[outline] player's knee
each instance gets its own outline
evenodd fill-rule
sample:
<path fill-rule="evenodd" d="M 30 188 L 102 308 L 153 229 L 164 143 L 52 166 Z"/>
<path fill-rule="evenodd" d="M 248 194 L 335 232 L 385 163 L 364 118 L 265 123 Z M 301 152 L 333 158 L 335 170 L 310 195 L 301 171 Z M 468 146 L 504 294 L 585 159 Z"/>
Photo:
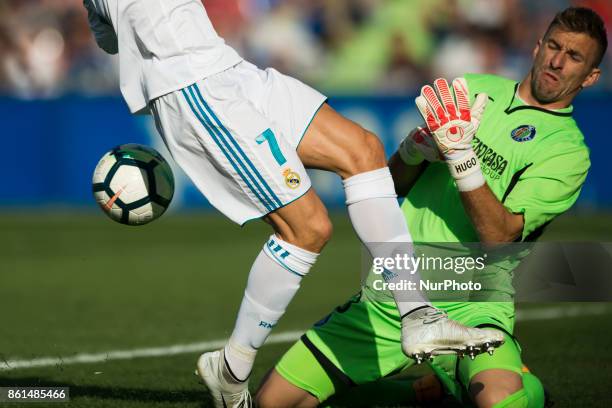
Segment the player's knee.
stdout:
<path fill-rule="evenodd" d="M 276 407 L 277 401 L 274 397 L 274 393 L 269 389 L 271 388 L 262 387 L 255 396 L 255 406 L 259 408 L 267 408 Z"/>
<path fill-rule="evenodd" d="M 307 392 L 289 383 L 280 376 L 275 370 L 271 370 L 266 377 L 255 395 L 254 402 L 255 407 L 262 408 L 316 407 L 318 404 L 318 400 Z"/>
<path fill-rule="evenodd" d="M 333 234 L 333 225 L 329 217 L 325 216 L 325 217 L 318 221 L 317 226 L 315 227 L 317 235 L 322 243 L 326 243 L 330 240 Z"/>
<path fill-rule="evenodd" d="M 286 402 L 281 405 L 279 402 L 278 396 L 279 395 L 269 390 L 261 390 L 256 394 L 255 399 L 255 407 L 262 408 L 271 408 L 290 407 L 296 405 L 287 404 Z"/>
<path fill-rule="evenodd" d="M 420 404 L 429 406 L 439 402 L 444 398 L 444 391 L 441 383 L 436 376 L 432 374 L 423 377 L 414 382 L 413 387 L 417 400 Z"/>
<path fill-rule="evenodd" d="M 305 403 L 301 400 L 291 401 L 287 400 L 286 396 L 279 401 L 279 393 L 269 390 L 261 390 L 256 394 L 254 403 L 255 402 L 254 406 L 258 408 L 283 408 L 302 407 L 306 407 L 310 405 Z"/>
<path fill-rule="evenodd" d="M 362 128 L 362 134 L 356 137 L 356 141 L 347 158 L 348 159 L 347 164 L 348 168 L 346 173 L 348 177 L 365 172 L 375 170 L 386 166 L 386 158 L 383 144 L 376 135 Z"/>
<path fill-rule="evenodd" d="M 318 252 L 322 249 L 331 238 L 333 233 L 333 224 L 326 213 L 311 218 L 308 220 L 307 227 L 298 232 L 297 237 L 300 246 L 306 249 L 309 249 Z"/>
<path fill-rule="evenodd" d="M 313 252 L 319 253 L 330 239 L 333 233 L 333 226 L 325 210 L 305 216 L 304 221 L 290 227 L 284 228 L 277 228 L 277 232 L 282 240 L 306 250 Z"/>
<path fill-rule="evenodd" d="M 277 402 L 274 398 L 274 394 L 278 395 L 278 390 L 275 390 L 274 382 L 275 382 L 272 378 L 274 374 L 274 369 L 271 369 L 265 376 L 259 388 L 256 393 L 254 398 L 254 402 L 256 407 L 261 407 L 265 408 L 273 406 L 274 403 Z"/>
<path fill-rule="evenodd" d="M 508 372 L 505 370 L 486 370 L 479 373 L 471 380 L 470 387 L 470 393 L 477 407 L 482 408 L 489 408 L 495 406 L 506 406 L 510 407 L 513 405 L 503 405 L 516 398 L 516 393 L 523 390 L 523 383 L 520 375 L 513 372 Z"/>
<path fill-rule="evenodd" d="M 513 395 L 522 390 L 522 387 L 518 388 L 510 386 L 505 386 L 501 384 L 493 387 L 489 387 L 480 394 L 476 400 L 476 405 L 480 408 L 491 408 L 496 406 L 499 407 L 511 408 L 513 405 L 504 403 L 509 400 Z"/>

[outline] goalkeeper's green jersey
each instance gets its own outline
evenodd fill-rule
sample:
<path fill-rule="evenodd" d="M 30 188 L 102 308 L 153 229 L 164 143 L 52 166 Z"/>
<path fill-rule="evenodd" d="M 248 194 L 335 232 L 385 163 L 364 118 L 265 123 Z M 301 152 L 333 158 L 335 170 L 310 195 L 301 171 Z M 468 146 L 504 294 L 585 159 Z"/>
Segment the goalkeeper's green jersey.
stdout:
<path fill-rule="evenodd" d="M 590 166 L 589 153 L 582 134 L 572 116 L 573 107 L 555 111 L 551 111 L 526 105 L 518 96 L 518 83 L 494 75 L 466 75 L 472 102 L 476 94 L 485 93 L 489 96 L 489 101 L 473 144 L 487 183 L 494 194 L 510 212 L 524 214 L 522 241 L 532 241 L 536 239 L 548 222 L 571 207 L 577 198 Z M 415 243 L 477 243 L 479 238 L 465 210 L 454 182 L 445 163 L 430 163 L 404 200 L 402 208 Z M 490 263 L 489 261 L 482 275 L 487 276 L 489 289 L 506 295 L 495 299 L 511 301 L 514 293 L 512 286 L 512 271 L 525 254 Z M 371 290 L 371 275 L 365 291 Z"/>

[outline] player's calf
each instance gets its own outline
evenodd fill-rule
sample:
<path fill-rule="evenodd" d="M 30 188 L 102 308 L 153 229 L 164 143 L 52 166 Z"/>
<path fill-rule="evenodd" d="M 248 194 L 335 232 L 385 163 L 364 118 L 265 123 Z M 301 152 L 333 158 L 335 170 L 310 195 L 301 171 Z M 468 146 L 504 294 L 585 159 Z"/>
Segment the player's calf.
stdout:
<path fill-rule="evenodd" d="M 224 365 L 236 383 L 246 383 L 250 375 L 257 351 L 284 314 L 288 305 L 317 259 L 319 252 L 331 236 L 331 225 L 325 208 L 312 189 L 302 197 L 269 215 L 267 219 L 274 227 L 276 234 L 270 236 L 252 266 L 234 330 L 228 343 L 223 349 Z"/>

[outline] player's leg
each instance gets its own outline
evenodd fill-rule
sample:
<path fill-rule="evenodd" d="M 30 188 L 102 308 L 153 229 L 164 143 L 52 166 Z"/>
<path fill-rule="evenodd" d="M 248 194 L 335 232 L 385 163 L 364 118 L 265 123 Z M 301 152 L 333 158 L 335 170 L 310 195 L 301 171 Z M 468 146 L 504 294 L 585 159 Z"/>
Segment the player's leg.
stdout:
<path fill-rule="evenodd" d="M 337 113 L 328 105 L 324 105 L 315 116 L 298 148 L 298 155 L 306 167 L 316 168 L 336 172 L 343 180 L 349 216 L 357 234 L 374 258 L 412 257 L 412 238 L 407 228 L 406 221 L 397 201 L 393 180 L 386 162 L 383 146 L 375 135 Z M 404 351 L 410 356 L 419 355 L 419 358 L 437 349 L 444 348 L 452 350 L 463 349 L 467 343 L 497 345 L 502 339 L 498 332 L 468 328 L 448 320 L 445 314 L 434 308 L 419 290 L 410 291 L 397 289 L 392 292 L 403 322 L 402 338 Z M 383 276 L 387 283 L 414 282 L 417 286 L 420 279 L 418 272 L 397 268 L 387 268 Z M 423 325 L 424 320 L 436 324 Z"/>
<path fill-rule="evenodd" d="M 412 363 L 400 351 L 400 338 L 401 324 L 395 305 L 391 302 L 373 302 L 355 297 L 317 324 L 284 354 L 269 376 L 265 378 L 256 396 L 257 404 L 262 407 L 307 407 L 319 405 L 326 406 L 390 406 L 435 403 L 443 397 L 441 384 L 432 376 L 411 380 L 403 379 L 399 380 L 387 378 L 391 374 L 409 367 Z"/>
<path fill-rule="evenodd" d="M 262 408 L 285 407 L 283 408 L 297 407 L 304 408 L 317 407 L 320 403 L 319 399 L 304 389 L 290 382 L 273 368 L 266 376 L 262 384 L 255 397 L 256 406 Z M 311 363 L 303 362 L 302 367 L 320 367 L 316 361 Z M 326 379 L 328 374 L 321 372 L 320 374 L 321 378 Z"/>
<path fill-rule="evenodd" d="M 522 390 L 522 365 L 519 345 L 510 334 L 514 325 L 514 306 L 512 302 L 459 302 L 441 304 L 452 318 L 467 325 L 474 327 L 492 327 L 504 334 L 505 340 L 504 344 L 497 349 L 493 355 L 484 354 L 470 358 L 466 357 L 457 361 L 457 356 L 446 356 L 436 357 L 431 364 L 448 393 L 463 402 L 473 402 L 477 407 L 490 406 L 491 402 L 499 402 Z M 512 398 L 520 400 L 520 394 Z"/>
<path fill-rule="evenodd" d="M 374 405 L 390 406 L 405 405 L 411 405 L 416 402 L 423 405 L 439 405 L 452 396 L 458 401 L 470 406 L 474 405 L 480 407 L 541 408 L 547 406 L 546 398 L 543 386 L 537 377 L 531 374 L 524 366 L 522 376 L 513 371 L 494 368 L 482 371 L 474 376 L 468 390 L 446 372 L 440 369 L 440 365 L 434 365 L 435 374 L 414 379 L 401 377 L 397 379 L 385 378 L 366 384 L 361 384 L 355 388 L 336 394 L 326 402 L 331 406 L 355 406 L 361 403 L 365 406 Z M 452 371 L 457 365 L 455 356 L 443 356 L 451 362 L 447 365 Z M 489 359 L 491 368 L 499 363 L 495 355 Z M 441 357 L 436 357 L 437 363 Z"/>
<path fill-rule="evenodd" d="M 504 333 L 505 341 L 492 356 L 485 354 L 470 358 L 459 359 L 452 355 L 435 357 L 430 365 L 448 395 L 452 395 L 456 400 L 468 405 L 476 403 L 476 406 L 489 406 L 496 404 L 507 404 L 502 406 L 519 406 L 527 400 L 528 408 L 541 408 L 544 404 L 544 390 L 539 380 L 528 371 L 521 361 L 521 354 L 519 345 L 509 333 L 513 330 L 515 313 L 513 302 L 456 302 L 452 303 L 436 303 L 437 306 L 444 308 L 452 319 L 472 327 L 493 327 Z"/>
<path fill-rule="evenodd" d="M 417 378 L 411 377 L 410 378 L 394 376 L 389 378 L 383 378 L 373 382 L 362 384 L 333 396 L 322 405 L 326 408 L 333 407 L 361 407 L 380 406 L 384 407 L 407 406 L 433 406 L 442 402 L 444 398 L 443 388 L 434 374 L 429 375 Z"/>
<path fill-rule="evenodd" d="M 521 361 L 520 350 L 514 339 L 506 333 L 506 342 L 496 352 L 493 356 L 484 355 L 478 356 L 475 360 L 465 359 L 459 363 L 457 375 L 461 383 L 467 385 L 467 391 L 470 398 L 477 407 L 482 408 L 494 407 L 499 408 L 542 408 L 544 404 L 544 390 L 539 380 L 525 369 Z"/>
<path fill-rule="evenodd" d="M 272 226 L 277 236 L 286 242 L 312 252 L 319 253 L 331 237 L 333 228 L 326 208 L 314 190 L 310 189 L 307 193 L 297 199 L 289 204 L 265 216 L 264 220 Z"/>
<path fill-rule="evenodd" d="M 539 378 L 530 372 L 528 368 L 524 364 L 523 369 L 523 388 L 525 389 L 529 403 L 528 408 L 539 408 L 553 406 L 554 402 L 551 400 Z"/>
<path fill-rule="evenodd" d="M 313 189 L 286 206 L 274 211 L 264 218 L 274 227 L 275 234 L 271 236 L 252 265 L 234 329 L 224 351 L 226 362 L 235 379 L 242 381 L 247 379 L 251 371 L 257 350 L 261 347 L 273 328 L 280 319 L 299 288 L 302 280 L 309 272 L 321 250 L 331 236 L 332 227 L 325 208 Z"/>
<path fill-rule="evenodd" d="M 250 219 L 265 217 L 274 227 L 276 233 L 269 238 L 252 266 L 235 327 L 229 342 L 222 350 L 202 355 L 197 364 L 197 372 L 205 381 L 218 405 L 238 406 L 249 399 L 247 382 L 256 353 L 280 318 L 299 287 L 302 278 L 306 276 L 331 234 L 331 224 L 323 205 L 310 186 L 310 181 L 293 147 L 282 138 L 282 131 L 275 131 L 273 123 L 256 109 L 237 84 L 241 84 L 244 73 L 238 68 L 207 79 L 155 101 L 153 110 L 157 124 L 174 158 L 209 200 L 231 219 L 241 224 Z"/>
<path fill-rule="evenodd" d="M 282 376 L 275 367 L 265 378 L 255 398 L 258 407 L 262 408 L 283 407 L 300 407 L 304 408 L 321 406 L 398 406 L 418 404 L 429 405 L 442 401 L 444 396 L 442 385 L 434 375 L 430 375 L 415 379 L 401 379 L 385 378 L 367 383 L 357 385 L 354 387 L 341 389 L 322 404 L 320 400 L 313 395 L 322 395 L 317 392 L 310 393 L 308 390 L 315 381 L 311 379 L 303 384 L 301 388 L 288 380 L 284 376 L 290 375 L 291 371 L 285 366 Z M 318 378 L 320 383 L 332 383 L 329 376 L 317 361 L 311 361 L 307 358 L 299 363 L 300 371 L 305 370 L 311 371 L 306 375 L 302 374 L 302 377 Z M 299 378 L 293 378 L 293 382 L 300 383 Z M 325 385 L 316 387 L 324 390 Z"/>
<path fill-rule="evenodd" d="M 514 371 L 499 369 L 489 369 L 476 374 L 471 380 L 469 388 L 470 395 L 477 407 L 481 408 L 485 407 L 508 408 L 544 408 L 546 399 L 544 389 L 538 378 L 529 372 L 525 372 L 520 375 Z"/>
<path fill-rule="evenodd" d="M 381 303 L 364 300 L 358 295 L 345 304 L 339 307 L 323 320 L 319 322 L 285 353 L 272 372 L 264 381 L 256 397 L 257 403 L 264 407 L 273 407 L 316 406 L 337 393 L 350 392 L 355 386 L 375 381 L 413 363 L 400 352 L 400 320 L 393 302 Z"/>
<path fill-rule="evenodd" d="M 502 403 L 509 407 L 527 407 L 527 398 L 523 388 L 521 375 L 513 371 L 501 369 L 489 369 L 478 373 L 470 380 L 469 390 L 470 396 L 478 408 L 490 408 Z"/>

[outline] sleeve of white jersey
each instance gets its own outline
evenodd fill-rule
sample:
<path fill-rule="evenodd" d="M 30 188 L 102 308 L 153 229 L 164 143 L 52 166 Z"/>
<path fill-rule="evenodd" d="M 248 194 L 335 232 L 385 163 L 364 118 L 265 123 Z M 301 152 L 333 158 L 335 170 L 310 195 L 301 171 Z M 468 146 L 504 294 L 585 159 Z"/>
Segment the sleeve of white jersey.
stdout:
<path fill-rule="evenodd" d="M 118 54 L 118 39 L 113 27 L 109 24 L 103 21 L 97 11 L 93 0 L 84 0 L 84 5 L 88 13 L 88 19 L 90 27 L 93 33 L 98 46 L 106 52 L 110 54 Z"/>

